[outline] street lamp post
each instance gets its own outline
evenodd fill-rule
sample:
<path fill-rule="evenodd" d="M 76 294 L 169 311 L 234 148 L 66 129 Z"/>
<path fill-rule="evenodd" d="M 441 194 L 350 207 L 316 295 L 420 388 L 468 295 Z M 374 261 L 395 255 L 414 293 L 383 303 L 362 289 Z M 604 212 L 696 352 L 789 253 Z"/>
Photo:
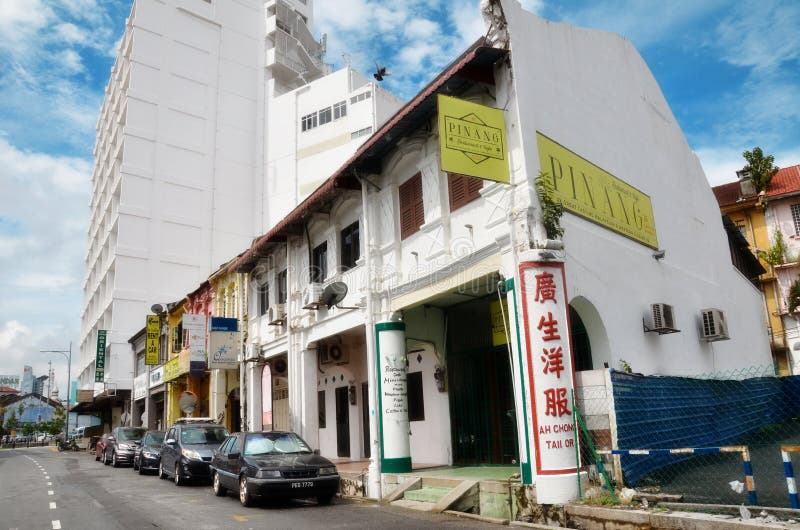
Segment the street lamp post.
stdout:
<path fill-rule="evenodd" d="M 68 350 L 40 350 L 41 353 L 58 353 L 64 355 L 68 362 L 68 366 L 67 395 L 67 407 L 65 423 L 65 434 L 64 441 L 67 442 L 69 438 L 69 418 L 70 408 L 71 386 L 71 341 L 70 341 Z"/>

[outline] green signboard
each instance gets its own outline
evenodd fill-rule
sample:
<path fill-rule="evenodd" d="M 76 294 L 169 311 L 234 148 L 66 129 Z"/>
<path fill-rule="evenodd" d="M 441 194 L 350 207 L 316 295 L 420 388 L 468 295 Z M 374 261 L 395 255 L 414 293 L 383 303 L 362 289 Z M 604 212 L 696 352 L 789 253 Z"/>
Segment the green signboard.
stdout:
<path fill-rule="evenodd" d="M 105 353 L 106 351 L 106 330 L 98 330 L 97 342 L 95 372 L 95 382 L 104 382 Z"/>

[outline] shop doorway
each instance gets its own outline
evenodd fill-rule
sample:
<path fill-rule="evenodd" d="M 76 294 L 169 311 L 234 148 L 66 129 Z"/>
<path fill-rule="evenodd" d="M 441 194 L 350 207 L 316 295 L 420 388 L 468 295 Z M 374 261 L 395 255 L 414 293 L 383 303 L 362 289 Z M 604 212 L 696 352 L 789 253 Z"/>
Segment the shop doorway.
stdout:
<path fill-rule="evenodd" d="M 340 457 L 350 457 L 350 437 L 349 414 L 348 386 L 335 388 L 336 431 L 337 437 L 337 455 Z"/>
<path fill-rule="evenodd" d="M 448 332 L 447 367 L 453 453 L 453 462 L 457 465 L 514 465 L 518 460 L 518 443 L 514 394 L 509 355 L 504 333 L 493 333 L 491 316 L 499 311 L 497 294 L 493 294 L 471 301 L 447 307 Z"/>
<path fill-rule="evenodd" d="M 369 387 L 367 382 L 362 382 L 361 387 L 362 415 L 362 429 L 364 453 L 364 458 L 369 458 L 371 455 L 370 430 L 369 419 Z"/>
<path fill-rule="evenodd" d="M 229 392 L 226 409 L 226 414 L 229 420 L 229 428 L 230 432 L 241 432 L 240 405 L 240 392 L 238 387 Z"/>

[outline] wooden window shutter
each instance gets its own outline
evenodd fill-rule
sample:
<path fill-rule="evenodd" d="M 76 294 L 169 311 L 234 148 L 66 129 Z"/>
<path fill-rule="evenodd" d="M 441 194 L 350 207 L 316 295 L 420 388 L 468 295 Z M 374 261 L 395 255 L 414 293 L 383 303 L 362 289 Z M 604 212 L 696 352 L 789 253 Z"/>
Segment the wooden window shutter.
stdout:
<path fill-rule="evenodd" d="M 421 174 L 418 173 L 399 187 L 400 218 L 401 230 L 401 240 L 417 232 L 422 224 L 424 224 L 424 208 L 422 194 Z"/>
<path fill-rule="evenodd" d="M 483 186 L 483 179 L 458 174 L 448 173 L 449 200 L 451 212 L 479 198 L 480 196 L 480 190 Z"/>

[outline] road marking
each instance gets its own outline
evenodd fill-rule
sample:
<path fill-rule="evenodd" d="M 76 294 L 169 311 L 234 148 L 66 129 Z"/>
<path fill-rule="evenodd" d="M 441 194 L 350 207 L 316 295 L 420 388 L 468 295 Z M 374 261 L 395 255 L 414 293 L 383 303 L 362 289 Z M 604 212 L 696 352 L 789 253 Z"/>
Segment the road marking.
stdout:
<path fill-rule="evenodd" d="M 52 522 L 52 526 L 53 530 L 59 530 L 61 529 L 61 525 L 60 520 L 53 520 Z"/>
<path fill-rule="evenodd" d="M 248 522 L 248 518 L 244 516 L 230 514 L 231 517 L 235 520 L 239 522 Z"/>
<path fill-rule="evenodd" d="M 56 504 L 55 502 L 51 502 L 49 503 L 49 507 L 52 511 L 52 509 L 56 509 Z"/>
<path fill-rule="evenodd" d="M 48 490 L 48 495 L 54 495 L 54 491 L 52 490 Z"/>
<path fill-rule="evenodd" d="M 50 478 L 47 474 L 44 478 L 47 480 L 50 480 Z"/>
<path fill-rule="evenodd" d="M 47 482 L 47 486 L 52 486 L 52 482 Z"/>

